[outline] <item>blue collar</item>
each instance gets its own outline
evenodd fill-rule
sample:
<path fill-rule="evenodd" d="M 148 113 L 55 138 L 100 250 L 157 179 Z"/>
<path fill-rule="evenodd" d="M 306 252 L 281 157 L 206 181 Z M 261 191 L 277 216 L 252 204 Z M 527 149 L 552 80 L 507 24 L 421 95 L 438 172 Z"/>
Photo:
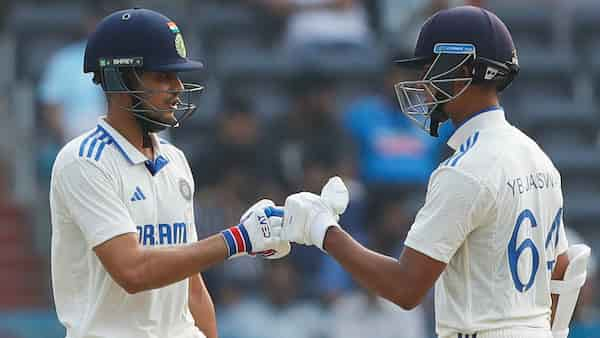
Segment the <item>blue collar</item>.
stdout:
<path fill-rule="evenodd" d="M 150 138 L 152 142 L 154 151 L 157 156 L 154 160 L 150 160 L 136 148 L 123 136 L 115 129 L 110 126 L 105 120 L 104 117 L 100 117 L 98 123 L 98 128 L 108 135 L 112 142 L 119 151 L 127 160 L 131 165 L 136 165 L 144 163 L 149 172 L 154 176 L 169 163 L 168 159 L 162 155 L 161 144 L 165 144 L 153 133 L 150 133 Z"/>
<path fill-rule="evenodd" d="M 500 107 L 494 106 L 473 114 L 456 128 L 448 140 L 447 143 L 451 148 L 456 150 L 463 143 L 472 135 L 476 132 L 489 128 L 496 128 L 508 124 L 504 115 L 504 110 Z"/>
<path fill-rule="evenodd" d="M 483 113 L 496 110 L 502 110 L 502 106 L 493 105 L 474 113 L 457 125 L 452 122 L 453 125 L 455 130 L 458 130 L 460 127 L 473 118 Z"/>

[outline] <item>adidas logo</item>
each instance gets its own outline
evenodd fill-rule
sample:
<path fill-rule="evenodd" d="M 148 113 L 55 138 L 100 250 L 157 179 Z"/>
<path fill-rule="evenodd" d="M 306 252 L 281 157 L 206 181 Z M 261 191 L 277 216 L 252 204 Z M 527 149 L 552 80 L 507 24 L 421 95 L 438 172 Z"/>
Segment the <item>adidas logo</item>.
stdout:
<path fill-rule="evenodd" d="M 147 199 L 146 198 L 145 196 L 139 187 L 140 186 L 136 186 L 135 192 L 133 194 L 130 200 L 132 202 L 143 200 Z"/>

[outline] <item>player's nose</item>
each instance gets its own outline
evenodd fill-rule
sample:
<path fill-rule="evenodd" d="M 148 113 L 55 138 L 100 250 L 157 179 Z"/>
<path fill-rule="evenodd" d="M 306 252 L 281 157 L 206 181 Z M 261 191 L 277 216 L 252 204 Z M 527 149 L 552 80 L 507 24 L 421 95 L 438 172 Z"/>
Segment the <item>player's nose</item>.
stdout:
<path fill-rule="evenodd" d="M 180 91 L 184 89 L 184 87 L 183 83 L 179 78 L 178 76 L 175 76 L 171 82 L 171 89 L 173 90 Z"/>

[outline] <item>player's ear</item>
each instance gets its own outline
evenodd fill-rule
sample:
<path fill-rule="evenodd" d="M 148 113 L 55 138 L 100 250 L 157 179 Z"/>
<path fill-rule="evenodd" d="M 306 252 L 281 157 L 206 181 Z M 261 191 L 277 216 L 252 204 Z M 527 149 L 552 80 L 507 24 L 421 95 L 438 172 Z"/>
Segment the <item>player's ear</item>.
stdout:
<path fill-rule="evenodd" d="M 125 71 L 121 71 L 121 76 L 126 87 L 130 90 L 140 90 L 142 86 L 141 81 L 142 76 L 142 72 L 138 72 L 135 70 L 123 70 Z"/>

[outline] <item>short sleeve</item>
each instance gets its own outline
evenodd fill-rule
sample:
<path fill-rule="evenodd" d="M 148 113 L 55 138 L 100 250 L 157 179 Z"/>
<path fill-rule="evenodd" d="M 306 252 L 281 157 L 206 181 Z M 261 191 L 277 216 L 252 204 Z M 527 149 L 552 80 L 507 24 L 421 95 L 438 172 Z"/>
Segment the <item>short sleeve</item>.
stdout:
<path fill-rule="evenodd" d="M 405 241 L 405 245 L 436 260 L 448 263 L 467 237 L 479 224 L 478 220 L 485 211 L 489 209 L 493 199 L 489 190 L 482 185 L 473 177 L 454 168 L 444 167 L 434 172 L 430 180 L 425 204 L 418 213 Z"/>
<path fill-rule="evenodd" d="M 125 233 L 136 232 L 136 228 L 125 205 L 117 193 L 118 189 L 115 182 L 105 170 L 85 160 L 80 160 L 63 167 L 56 177 L 56 189 L 60 194 L 60 198 L 68 214 L 81 230 L 90 248 L 93 248 L 114 237 Z"/>

